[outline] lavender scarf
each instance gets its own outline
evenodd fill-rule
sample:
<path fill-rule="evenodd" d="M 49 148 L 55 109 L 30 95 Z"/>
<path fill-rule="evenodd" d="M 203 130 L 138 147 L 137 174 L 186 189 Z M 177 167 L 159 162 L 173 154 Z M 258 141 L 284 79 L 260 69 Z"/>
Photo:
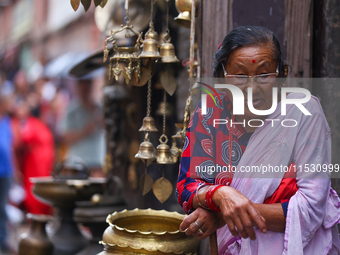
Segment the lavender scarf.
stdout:
<path fill-rule="evenodd" d="M 276 122 L 266 121 L 264 125 L 256 129 L 249 142 L 235 173 L 231 186 L 242 193 L 255 203 L 263 203 L 265 199 L 271 196 L 278 187 L 284 174 L 283 170 L 274 174 L 264 173 L 245 173 L 240 171 L 248 166 L 255 166 L 259 168 L 265 166 L 287 166 L 292 162 L 296 163 L 297 167 L 296 179 L 299 190 L 290 200 L 287 213 L 285 234 L 267 230 L 267 234 L 263 234 L 255 227 L 257 238 L 253 240 L 233 237 L 226 226 L 217 231 L 219 254 L 242 254 L 246 255 L 265 254 L 273 255 L 278 254 L 288 255 L 313 254 L 340 254 L 340 242 L 336 224 L 340 222 L 340 201 L 335 191 L 330 188 L 330 173 L 303 172 L 305 164 L 331 164 L 331 143 L 330 130 L 317 97 L 313 97 L 310 101 L 304 105 L 313 116 L 306 116 L 294 105 L 287 105 L 287 116 L 281 116 L 281 104 L 279 103 L 276 111 L 266 119 L 280 119 Z M 295 119 L 299 124 L 295 127 L 285 128 L 279 123 L 286 119 Z M 290 93 L 287 98 L 300 98 L 304 95 L 295 93 Z M 299 166 L 302 166 L 302 172 L 300 172 Z M 294 124 L 290 121 L 289 125 Z"/>

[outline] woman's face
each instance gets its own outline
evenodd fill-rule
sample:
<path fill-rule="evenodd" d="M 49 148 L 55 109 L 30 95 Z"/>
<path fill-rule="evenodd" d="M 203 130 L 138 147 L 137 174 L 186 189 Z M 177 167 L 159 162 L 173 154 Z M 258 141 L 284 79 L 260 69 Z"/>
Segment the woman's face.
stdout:
<path fill-rule="evenodd" d="M 246 75 L 251 76 L 271 73 L 275 73 L 277 68 L 278 63 L 273 57 L 273 47 L 269 44 L 261 46 L 255 46 L 243 47 L 235 50 L 231 53 L 228 61 L 225 66 L 225 70 L 228 75 Z M 244 117 L 248 118 L 253 117 L 260 117 L 249 111 L 247 100 L 248 97 L 247 92 L 247 88 L 252 86 L 252 92 L 253 96 L 252 101 L 254 108 L 258 110 L 266 110 L 271 108 L 272 104 L 272 89 L 277 83 L 261 84 L 256 83 L 254 79 L 250 78 L 247 83 L 241 86 L 237 86 L 243 91 L 245 102 L 245 106 L 244 108 L 245 112 Z M 227 89 L 227 93 L 230 99 L 233 100 L 230 92 Z"/>

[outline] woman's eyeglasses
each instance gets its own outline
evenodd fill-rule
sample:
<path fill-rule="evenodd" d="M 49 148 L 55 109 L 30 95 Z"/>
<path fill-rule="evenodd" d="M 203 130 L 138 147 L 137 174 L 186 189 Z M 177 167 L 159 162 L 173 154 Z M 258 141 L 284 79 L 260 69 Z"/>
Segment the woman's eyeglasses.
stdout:
<path fill-rule="evenodd" d="M 252 76 L 246 75 L 228 75 L 226 71 L 225 70 L 223 63 L 222 62 L 222 66 L 224 73 L 224 77 L 227 79 L 227 83 L 230 84 L 237 86 L 242 86 L 248 83 L 251 77 L 252 78 L 253 78 L 255 83 L 262 85 L 265 85 L 273 83 L 276 79 L 279 73 L 278 66 L 275 73 L 268 73 L 257 75 Z"/>

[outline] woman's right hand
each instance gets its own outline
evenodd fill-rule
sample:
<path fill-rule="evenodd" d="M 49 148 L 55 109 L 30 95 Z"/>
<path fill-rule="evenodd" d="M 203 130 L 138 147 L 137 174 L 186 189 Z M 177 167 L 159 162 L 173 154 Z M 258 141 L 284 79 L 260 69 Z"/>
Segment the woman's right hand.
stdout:
<path fill-rule="evenodd" d="M 238 236 L 239 234 L 244 238 L 250 237 L 251 240 L 256 240 L 256 235 L 253 227 L 257 226 L 262 233 L 266 233 L 266 227 L 265 220 L 254 206 L 254 204 L 245 196 L 240 192 L 233 188 L 228 186 L 226 186 L 218 189 L 213 195 L 213 201 L 220 209 L 224 220 L 228 227 L 230 231 L 234 236 Z"/>
<path fill-rule="evenodd" d="M 184 219 L 180 226 L 180 231 L 185 231 L 187 235 L 196 235 L 200 240 L 204 239 L 209 236 L 213 233 L 219 228 L 225 225 L 225 223 L 223 220 L 221 213 L 220 213 L 209 211 L 200 207 L 198 207 L 198 208 Z M 204 233 L 200 233 L 200 229 L 202 232 Z"/>

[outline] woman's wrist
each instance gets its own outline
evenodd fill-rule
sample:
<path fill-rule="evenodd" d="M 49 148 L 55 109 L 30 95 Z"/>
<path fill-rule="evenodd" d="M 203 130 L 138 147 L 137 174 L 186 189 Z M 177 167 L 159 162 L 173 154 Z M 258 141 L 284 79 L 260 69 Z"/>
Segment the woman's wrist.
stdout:
<path fill-rule="evenodd" d="M 225 186 L 220 188 L 215 192 L 214 193 L 212 197 L 212 201 L 219 209 L 220 207 L 221 203 L 222 205 L 222 200 L 225 198 L 226 194 L 225 195 L 226 189 L 231 188 L 227 186 Z"/>
<path fill-rule="evenodd" d="M 218 207 L 213 200 L 213 196 L 217 193 L 219 189 L 224 187 L 224 185 L 212 185 L 207 191 L 205 199 L 205 203 L 206 203 L 208 208 L 213 211 L 217 212 L 221 212 L 220 211 L 219 205 Z"/>

